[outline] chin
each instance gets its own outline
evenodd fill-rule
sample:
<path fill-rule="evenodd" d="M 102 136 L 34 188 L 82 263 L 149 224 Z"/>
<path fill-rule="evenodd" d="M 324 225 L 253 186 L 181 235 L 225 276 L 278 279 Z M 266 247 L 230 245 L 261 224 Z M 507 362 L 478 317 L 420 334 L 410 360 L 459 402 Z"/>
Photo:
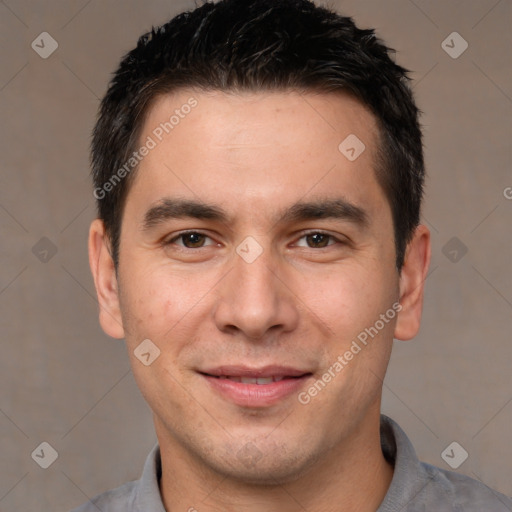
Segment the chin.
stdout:
<path fill-rule="evenodd" d="M 231 479 L 240 483 L 253 486 L 272 486 L 284 485 L 295 481 L 300 478 L 302 474 L 306 473 L 307 468 L 301 468 L 290 467 L 289 463 L 281 463 L 274 461 L 272 465 L 259 463 L 253 465 L 252 467 L 248 467 L 243 464 L 238 463 L 228 468 L 225 468 L 225 475 Z"/>
<path fill-rule="evenodd" d="M 303 452 L 299 454 L 296 448 L 292 453 L 288 447 L 280 446 L 265 447 L 262 451 L 258 449 L 254 444 L 249 442 L 240 448 L 229 447 L 222 458 L 210 455 L 210 460 L 206 461 L 215 471 L 243 484 L 251 485 L 272 486 L 287 484 L 295 481 L 309 471 L 314 463 L 320 456 L 308 455 Z"/>

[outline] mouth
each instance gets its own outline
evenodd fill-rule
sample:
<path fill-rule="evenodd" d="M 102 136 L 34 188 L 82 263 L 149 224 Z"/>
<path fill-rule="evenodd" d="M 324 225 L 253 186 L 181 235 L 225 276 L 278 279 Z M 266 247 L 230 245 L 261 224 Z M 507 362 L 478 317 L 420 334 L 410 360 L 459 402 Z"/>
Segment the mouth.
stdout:
<path fill-rule="evenodd" d="M 267 385 L 273 382 L 279 382 L 286 378 L 298 378 L 296 377 L 273 376 L 269 377 L 252 377 L 230 376 L 218 376 L 210 375 L 206 374 L 207 376 L 219 379 L 226 379 L 230 380 L 234 382 L 239 382 L 244 384 L 248 384 Z"/>
<path fill-rule="evenodd" d="M 241 366 L 225 366 L 198 372 L 206 381 L 210 387 L 217 395 L 230 402 L 243 407 L 257 408 L 273 405 L 298 392 L 312 375 L 312 371 L 280 366 L 270 366 L 259 368 L 252 368 Z"/>

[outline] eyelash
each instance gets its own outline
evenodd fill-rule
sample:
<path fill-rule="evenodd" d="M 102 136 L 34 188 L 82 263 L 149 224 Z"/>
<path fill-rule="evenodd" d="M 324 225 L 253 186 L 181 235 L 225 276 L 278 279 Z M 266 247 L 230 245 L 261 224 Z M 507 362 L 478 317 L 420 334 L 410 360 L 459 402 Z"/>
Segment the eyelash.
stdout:
<path fill-rule="evenodd" d="M 328 243 L 326 247 L 306 247 L 312 249 L 324 249 L 336 243 L 340 244 L 344 244 L 344 242 L 329 233 L 319 230 L 313 230 L 311 231 L 303 232 L 301 236 L 297 239 L 299 240 L 312 235 L 322 235 L 327 237 L 335 242 L 331 244 Z M 192 234 L 197 234 L 211 239 L 213 239 L 201 231 L 189 230 L 187 231 L 183 231 L 179 233 L 172 238 L 168 240 L 164 240 L 163 245 L 168 246 L 174 244 L 177 240 L 181 239 L 187 235 Z M 209 246 L 203 246 L 195 248 L 188 247 L 184 246 L 180 246 L 182 249 L 195 250 L 204 248 Z"/>

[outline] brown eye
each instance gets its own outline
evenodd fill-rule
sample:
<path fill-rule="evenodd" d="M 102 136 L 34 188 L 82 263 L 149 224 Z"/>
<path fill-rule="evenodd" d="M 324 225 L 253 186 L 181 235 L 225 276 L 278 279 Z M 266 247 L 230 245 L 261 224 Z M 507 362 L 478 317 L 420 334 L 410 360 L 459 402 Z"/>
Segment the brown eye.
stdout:
<path fill-rule="evenodd" d="M 188 232 L 183 232 L 163 243 L 166 246 L 176 245 L 180 247 L 192 249 L 196 248 L 200 248 L 211 245 L 214 245 L 214 241 L 209 237 L 203 233 L 190 231 Z"/>
<path fill-rule="evenodd" d="M 300 247 L 312 248 L 316 248 L 320 249 L 331 245 L 340 244 L 341 241 L 328 233 L 311 231 L 311 232 L 303 234 L 299 239 L 296 245 Z"/>
<path fill-rule="evenodd" d="M 184 246 L 188 248 L 198 248 L 204 246 L 206 236 L 200 233 L 190 232 L 192 233 L 184 233 L 177 238 L 182 240 Z"/>
<path fill-rule="evenodd" d="M 313 233 L 315 234 L 306 235 L 306 240 L 309 247 L 316 248 L 321 248 L 325 247 L 329 245 L 329 241 L 332 237 L 328 235 L 321 233 Z"/>

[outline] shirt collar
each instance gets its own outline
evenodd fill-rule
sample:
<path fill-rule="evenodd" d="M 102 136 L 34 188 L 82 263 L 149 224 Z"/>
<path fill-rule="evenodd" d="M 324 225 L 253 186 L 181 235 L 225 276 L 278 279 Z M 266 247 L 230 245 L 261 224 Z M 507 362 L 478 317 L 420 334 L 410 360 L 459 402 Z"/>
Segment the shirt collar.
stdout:
<path fill-rule="evenodd" d="M 417 458 L 415 451 L 405 432 L 389 417 L 381 414 L 380 426 L 382 450 L 385 457 L 394 467 L 394 472 L 392 481 L 384 499 L 377 512 L 391 512 L 397 510 L 397 504 L 404 507 L 415 498 L 430 481 L 432 476 L 428 475 L 424 467 Z M 151 451 L 146 460 L 141 478 L 138 483 L 135 501 L 139 511 L 166 512 L 162 502 L 159 486 L 159 482 L 162 472 L 159 446 L 157 443 Z"/>
<path fill-rule="evenodd" d="M 433 477 L 419 460 L 411 443 L 404 431 L 389 417 L 381 415 L 380 429 L 382 450 L 385 457 L 394 467 L 394 474 L 386 495 L 377 512 L 394 512 L 398 510 L 406 510 L 408 504 L 412 502 L 419 493 L 432 481 Z"/>
<path fill-rule="evenodd" d="M 150 452 L 146 460 L 141 478 L 138 483 L 137 489 L 137 493 L 135 498 L 136 510 L 143 512 L 151 511 L 154 512 L 166 512 L 161 497 L 159 483 L 162 474 L 161 463 L 161 456 L 158 442 Z"/>

